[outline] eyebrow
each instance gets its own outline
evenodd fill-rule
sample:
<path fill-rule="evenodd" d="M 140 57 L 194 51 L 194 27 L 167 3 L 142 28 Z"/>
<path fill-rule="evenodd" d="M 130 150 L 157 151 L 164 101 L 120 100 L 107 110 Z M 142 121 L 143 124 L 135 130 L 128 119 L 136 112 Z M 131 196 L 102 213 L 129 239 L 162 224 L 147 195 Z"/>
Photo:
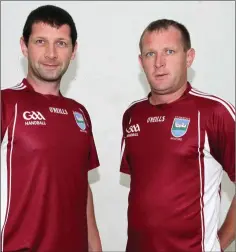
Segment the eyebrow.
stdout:
<path fill-rule="evenodd" d="M 59 40 L 69 40 L 66 38 L 56 38 Z"/>
<path fill-rule="evenodd" d="M 40 39 L 49 40 L 45 37 L 41 36 L 37 36 L 32 38 L 34 40 L 36 39 Z M 57 42 L 57 40 L 61 40 L 68 41 L 69 43 L 70 39 L 68 38 L 69 39 L 60 37 L 55 39 Z"/>
<path fill-rule="evenodd" d="M 170 50 L 177 51 L 179 49 L 173 46 L 170 46 L 168 47 L 163 48 L 163 50 Z"/>
<path fill-rule="evenodd" d="M 31 38 L 35 39 L 46 39 L 46 38 L 41 36 L 38 36 L 34 37 Z"/>
<path fill-rule="evenodd" d="M 142 51 L 146 52 L 155 51 L 156 51 L 156 50 L 152 48 L 148 48 Z"/>
<path fill-rule="evenodd" d="M 174 46 L 169 45 L 171 46 L 166 46 L 163 48 L 161 49 L 164 50 L 170 49 L 173 50 L 177 50 L 178 48 Z M 145 51 L 143 52 L 157 51 L 156 49 L 152 48 L 148 48 L 142 51 Z"/>

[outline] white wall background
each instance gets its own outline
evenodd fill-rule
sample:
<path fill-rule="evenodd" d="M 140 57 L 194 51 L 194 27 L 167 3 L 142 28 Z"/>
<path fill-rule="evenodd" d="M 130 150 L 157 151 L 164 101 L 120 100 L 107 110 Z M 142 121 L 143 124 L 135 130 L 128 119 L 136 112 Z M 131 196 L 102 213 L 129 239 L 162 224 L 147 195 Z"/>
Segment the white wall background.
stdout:
<path fill-rule="evenodd" d="M 193 46 L 196 51 L 196 59 L 189 73 L 189 77 L 194 87 L 219 96 L 235 104 L 235 1 L 224 2 L 220 1 L 210 2 L 205 1 L 177 2 L 165 1 L 139 2 L 111 1 L 103 2 L 81 1 L 73 2 L 57 1 L 43 1 L 39 2 L 21 1 L 13 2 L 1 1 L 1 82 L 2 88 L 13 86 L 26 76 L 27 64 L 21 53 L 19 41 L 26 18 L 31 10 L 43 4 L 55 4 L 67 10 L 73 17 L 78 30 L 79 49 L 76 59 L 63 79 L 62 90 L 65 95 L 75 99 L 86 106 L 90 114 L 93 123 L 94 135 L 101 164 L 100 168 L 93 171 L 89 174 L 92 190 L 94 194 L 95 210 L 104 251 L 124 251 L 126 243 L 126 230 L 127 226 L 126 217 L 129 178 L 119 174 L 121 123 L 123 112 L 132 101 L 144 97 L 149 90 L 144 76 L 138 62 L 138 44 L 140 36 L 143 30 L 150 22 L 159 18 L 167 18 L 174 19 L 186 25 L 190 32 Z M 223 220 L 228 209 L 235 190 L 228 177 L 224 176 L 223 182 L 221 222 Z M 227 251 L 236 251 L 234 242 Z"/>

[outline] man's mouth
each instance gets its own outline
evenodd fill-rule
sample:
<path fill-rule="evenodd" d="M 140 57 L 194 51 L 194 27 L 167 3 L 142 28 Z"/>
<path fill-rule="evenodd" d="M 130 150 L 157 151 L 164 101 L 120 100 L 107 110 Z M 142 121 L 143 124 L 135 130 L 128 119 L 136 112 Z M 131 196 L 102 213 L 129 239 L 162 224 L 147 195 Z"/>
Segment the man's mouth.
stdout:
<path fill-rule="evenodd" d="M 43 66 L 49 68 L 55 68 L 59 66 L 56 64 L 54 64 L 42 63 Z"/>
<path fill-rule="evenodd" d="M 156 74 L 154 75 L 156 79 L 157 78 L 162 78 L 168 75 L 167 73 L 162 73 L 164 74 Z"/>

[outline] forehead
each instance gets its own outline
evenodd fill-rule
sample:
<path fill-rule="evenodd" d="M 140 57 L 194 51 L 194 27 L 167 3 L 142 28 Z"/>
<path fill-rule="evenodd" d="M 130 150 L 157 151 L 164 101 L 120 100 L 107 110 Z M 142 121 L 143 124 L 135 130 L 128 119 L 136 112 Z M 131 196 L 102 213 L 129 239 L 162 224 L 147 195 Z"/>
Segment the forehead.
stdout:
<path fill-rule="evenodd" d="M 150 31 L 145 32 L 145 33 L 142 40 L 142 44 L 143 48 L 156 46 L 158 47 L 173 46 L 182 46 L 182 39 L 181 32 L 177 29 L 173 27 L 169 27 L 168 29 L 163 29 L 156 31 L 148 32 Z"/>
<path fill-rule="evenodd" d="M 70 38 L 70 27 L 66 24 L 63 25 L 59 27 L 54 27 L 50 25 L 45 23 L 39 22 L 40 23 L 35 23 L 32 25 L 31 36 L 51 37 L 66 38 Z"/>

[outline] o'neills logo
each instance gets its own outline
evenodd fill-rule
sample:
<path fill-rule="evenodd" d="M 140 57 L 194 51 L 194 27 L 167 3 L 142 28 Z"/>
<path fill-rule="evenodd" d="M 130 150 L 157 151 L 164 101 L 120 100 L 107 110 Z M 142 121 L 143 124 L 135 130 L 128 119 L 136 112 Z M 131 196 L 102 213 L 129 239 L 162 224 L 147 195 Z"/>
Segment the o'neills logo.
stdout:
<path fill-rule="evenodd" d="M 49 111 L 52 113 L 54 113 L 68 115 L 68 113 L 66 109 L 57 108 L 51 107 L 49 107 Z"/>
<path fill-rule="evenodd" d="M 149 117 L 147 120 L 147 123 L 151 123 L 164 122 L 165 120 L 165 116 L 157 116 L 153 117 Z"/>
<path fill-rule="evenodd" d="M 23 113 L 23 117 L 25 121 L 25 125 L 46 125 L 46 120 L 44 116 L 40 112 L 36 111 L 37 112 L 33 111 L 26 111 Z"/>

